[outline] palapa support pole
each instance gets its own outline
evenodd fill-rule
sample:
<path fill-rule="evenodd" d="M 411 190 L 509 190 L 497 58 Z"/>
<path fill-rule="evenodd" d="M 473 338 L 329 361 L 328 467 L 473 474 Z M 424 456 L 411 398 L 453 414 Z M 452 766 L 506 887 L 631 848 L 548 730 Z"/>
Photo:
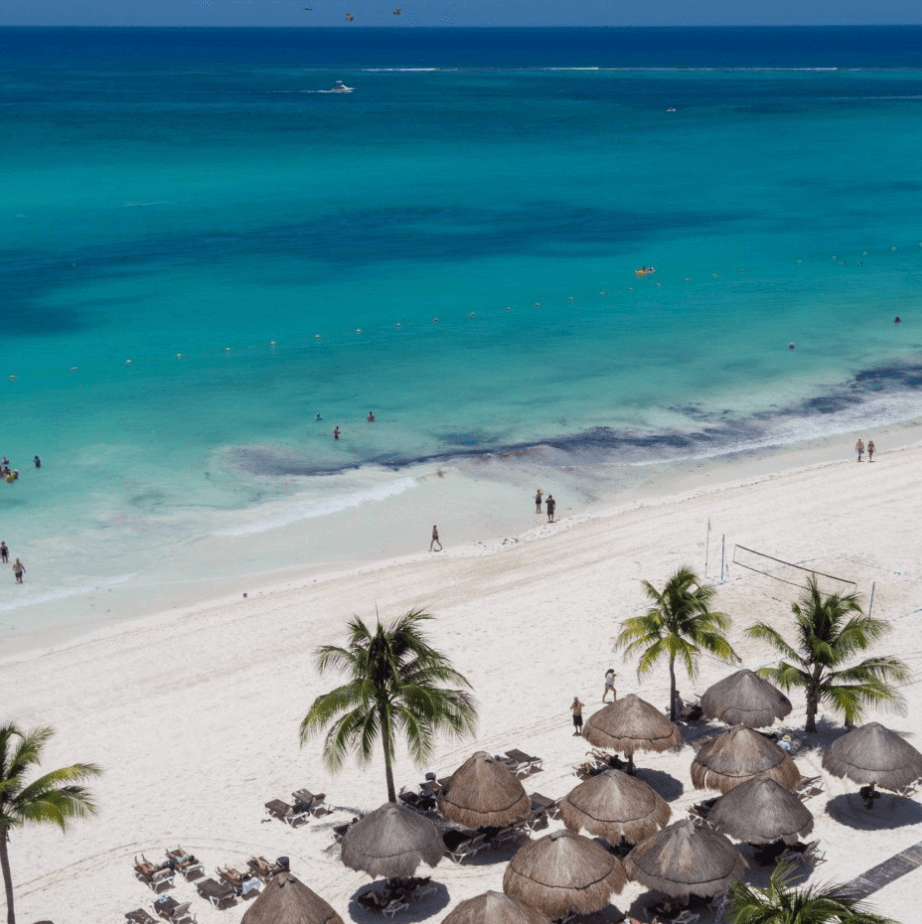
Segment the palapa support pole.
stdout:
<path fill-rule="evenodd" d="M 725 534 L 722 534 L 721 555 L 720 579 L 720 583 L 723 584 L 724 582 L 724 571 L 725 549 Z"/>
<path fill-rule="evenodd" d="M 707 522 L 706 541 L 706 550 L 705 563 L 704 576 L 707 577 L 708 573 L 709 551 L 709 543 L 711 528 L 710 520 L 709 517 Z"/>

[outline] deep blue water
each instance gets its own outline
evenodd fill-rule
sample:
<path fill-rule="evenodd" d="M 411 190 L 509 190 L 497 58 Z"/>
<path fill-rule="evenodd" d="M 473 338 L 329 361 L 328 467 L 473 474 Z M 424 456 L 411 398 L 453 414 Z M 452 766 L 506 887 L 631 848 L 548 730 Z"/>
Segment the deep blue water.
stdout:
<path fill-rule="evenodd" d="M 279 521 L 275 505 L 290 503 L 329 524 L 365 490 L 385 504 L 413 467 L 551 444 L 556 462 L 578 468 L 750 450 L 919 416 L 922 255 L 922 28 L 406 30 L 4 29 L 0 39 L 0 285 L 4 300 L 0 338 L 1 448 L 23 475 L 0 492 L 0 536 L 34 563 L 27 590 L 0 585 L 0 611 L 30 614 L 30 604 L 98 581 L 145 574 L 151 559 L 175 551 L 189 571 L 206 574 L 213 551 L 206 537 Z M 273 545 L 275 567 L 304 560 Z M 40 474 L 26 467 L 36 452 L 46 460 Z M 355 91 L 326 93 L 337 78 Z"/>

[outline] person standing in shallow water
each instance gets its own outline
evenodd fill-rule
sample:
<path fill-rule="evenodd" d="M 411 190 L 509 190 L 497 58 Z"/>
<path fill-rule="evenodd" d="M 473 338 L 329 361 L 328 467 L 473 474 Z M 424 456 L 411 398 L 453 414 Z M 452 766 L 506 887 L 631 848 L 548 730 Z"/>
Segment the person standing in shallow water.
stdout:
<path fill-rule="evenodd" d="M 876 450 L 873 440 L 868 440 L 867 447 L 868 461 L 871 462 L 873 461 L 873 456 Z"/>
<path fill-rule="evenodd" d="M 23 584 L 22 576 L 26 569 L 20 559 L 17 557 L 12 567 L 17 584 Z"/>
<path fill-rule="evenodd" d="M 553 496 L 549 494 L 545 505 L 546 507 L 548 522 L 554 522 L 556 506 L 556 502 Z"/>
<path fill-rule="evenodd" d="M 538 515 L 542 513 L 542 501 L 543 493 L 541 489 L 538 489 L 535 496 L 535 511 Z"/>
<path fill-rule="evenodd" d="M 865 448 L 863 441 L 859 438 L 856 443 L 855 448 L 857 455 L 857 461 L 861 463 Z"/>
<path fill-rule="evenodd" d="M 8 563 L 9 559 L 9 551 L 5 541 L 0 541 L 0 562 L 4 563 Z"/>
<path fill-rule="evenodd" d="M 339 441 L 340 432 L 340 428 L 337 426 L 335 426 L 333 432 L 333 436 L 335 441 Z"/>

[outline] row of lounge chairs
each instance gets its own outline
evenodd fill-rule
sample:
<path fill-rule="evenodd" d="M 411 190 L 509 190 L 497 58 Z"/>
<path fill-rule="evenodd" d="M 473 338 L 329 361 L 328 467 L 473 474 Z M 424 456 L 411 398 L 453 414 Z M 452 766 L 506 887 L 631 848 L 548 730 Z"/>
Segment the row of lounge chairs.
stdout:
<path fill-rule="evenodd" d="M 163 878 L 161 871 L 175 872 L 171 864 L 182 864 L 177 867 L 192 872 L 184 878 L 194 882 L 199 895 L 221 911 L 237 903 L 238 898 L 250 899 L 256 896 L 265 882 L 278 873 L 289 868 L 287 857 L 280 857 L 273 863 L 262 857 L 252 857 L 248 860 L 246 872 L 232 867 L 217 867 L 217 878 L 205 877 L 202 864 L 191 855 L 177 847 L 177 851 L 167 851 L 168 861 L 157 869 L 143 857 L 141 861 L 135 860 L 136 874 L 140 880 L 143 875 L 154 890 L 163 892 L 153 903 L 153 910 L 160 918 L 173 924 L 195 924 L 196 918 L 189 902 L 181 903 L 151 883 L 160 882 Z M 124 915 L 129 924 L 156 924 L 156 919 L 143 909 L 137 909 Z"/>
<path fill-rule="evenodd" d="M 425 896 L 436 892 L 437 887 L 431 883 L 430 877 L 412 877 L 408 879 L 389 879 L 383 892 L 370 890 L 358 896 L 357 901 L 364 907 L 372 911 L 380 912 L 386 916 L 392 917 L 399 912 L 408 909 L 411 901 L 418 901 Z"/>
<path fill-rule="evenodd" d="M 278 819 L 293 827 L 299 826 L 308 822 L 311 817 L 320 817 L 331 813 L 333 809 L 327 804 L 325 794 L 315 794 L 306 789 L 302 789 L 292 793 L 292 804 L 280 799 L 272 800 L 265 804 L 265 810 L 268 817 Z"/>
<path fill-rule="evenodd" d="M 603 752 L 597 749 L 593 749 L 586 753 L 586 760 L 574 767 L 574 774 L 584 780 L 611 769 L 616 769 L 631 772 L 629 763 L 621 760 L 617 755 Z"/>
<path fill-rule="evenodd" d="M 140 861 L 135 856 L 134 865 L 136 878 L 150 887 L 154 892 L 161 893 L 172 887 L 175 873 L 179 872 L 187 881 L 192 881 L 204 875 L 204 869 L 202 863 L 191 854 L 180 848 L 166 851 L 166 859 L 158 863 L 151 862 L 142 854 Z"/>

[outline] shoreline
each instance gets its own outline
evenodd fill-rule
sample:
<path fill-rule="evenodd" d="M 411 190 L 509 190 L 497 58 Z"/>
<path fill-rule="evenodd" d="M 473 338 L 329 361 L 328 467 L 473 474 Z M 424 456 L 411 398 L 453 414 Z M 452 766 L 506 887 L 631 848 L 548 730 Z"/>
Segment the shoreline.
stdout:
<path fill-rule="evenodd" d="M 627 467 L 649 473 L 618 495 L 605 496 L 598 501 L 564 506 L 552 528 L 541 515 L 539 524 L 527 525 L 528 515 L 519 517 L 525 528 L 513 535 L 483 534 L 475 524 L 465 523 L 467 538 L 445 550 L 444 558 L 466 558 L 500 554 L 518 544 L 539 541 L 590 522 L 612 520 L 638 510 L 665 506 L 844 463 L 840 446 L 849 440 L 838 435 L 777 448 L 644 464 L 628 463 Z M 189 585 L 185 594 L 180 591 L 168 606 L 154 604 L 126 618 L 97 617 L 72 624 L 6 633 L 0 664 L 15 663 L 43 653 L 111 638 L 151 625 L 168 625 L 171 621 L 248 600 L 270 597 L 276 593 L 303 590 L 314 584 L 348 580 L 352 577 L 377 573 L 430 560 L 428 551 L 402 551 L 383 556 L 371 550 L 350 560 L 321 560 L 277 569 L 209 579 Z M 876 430 L 877 441 L 889 447 L 881 455 L 913 449 L 922 443 L 922 418 Z M 502 464 L 503 455 L 474 459 L 477 466 Z M 102 585 L 88 595 L 87 599 L 104 589 L 114 592 L 119 588 Z M 385 526 L 380 517 L 373 518 L 380 531 Z M 130 588 L 133 594 L 143 593 L 143 586 Z M 431 472 L 418 477 L 422 480 L 433 477 Z M 303 528 L 304 520 L 289 525 Z"/>

